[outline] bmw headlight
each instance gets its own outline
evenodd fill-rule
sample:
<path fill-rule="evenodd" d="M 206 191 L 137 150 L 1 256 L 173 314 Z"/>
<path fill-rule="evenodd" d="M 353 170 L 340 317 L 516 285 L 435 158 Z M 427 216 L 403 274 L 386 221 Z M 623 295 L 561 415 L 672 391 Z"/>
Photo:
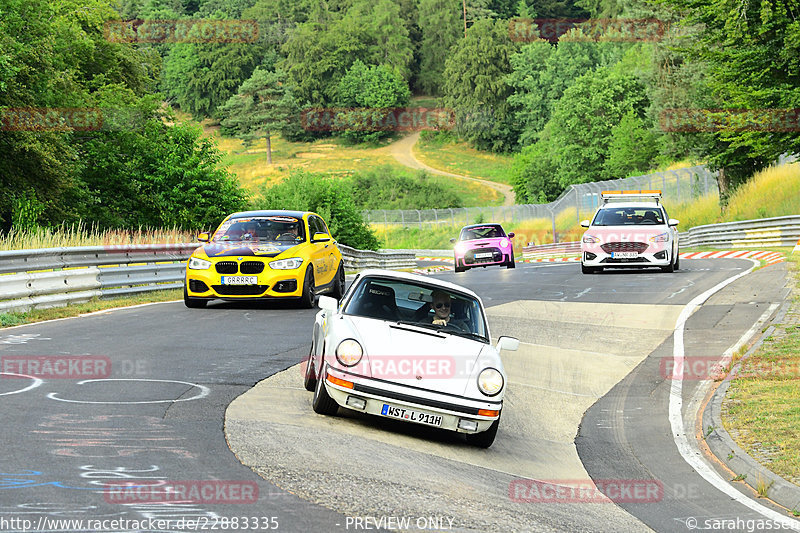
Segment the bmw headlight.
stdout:
<path fill-rule="evenodd" d="M 303 258 L 290 258 L 286 259 L 283 259 L 270 262 L 269 265 L 272 269 L 286 270 L 295 269 L 299 268 L 303 262 Z"/>
<path fill-rule="evenodd" d="M 482 393 L 488 396 L 496 396 L 502 389 L 504 385 L 504 380 L 502 375 L 496 368 L 486 368 L 479 374 L 477 382 L 479 388 Z"/>
<path fill-rule="evenodd" d="M 336 347 L 336 358 L 342 365 L 350 367 L 359 363 L 363 355 L 363 350 L 361 345 L 354 339 L 345 339 Z"/>
<path fill-rule="evenodd" d="M 584 234 L 583 239 L 582 238 L 583 243 L 591 244 L 595 244 L 600 242 L 599 238 L 592 235 L 586 234 Z"/>
<path fill-rule="evenodd" d="M 202 270 L 209 269 L 212 264 L 210 261 L 202 259 L 193 256 L 189 258 L 188 267 L 189 269 Z"/>
<path fill-rule="evenodd" d="M 652 242 L 656 243 L 663 242 L 668 242 L 669 240 L 669 234 L 670 233 L 667 232 L 660 234 L 650 238 L 649 240 Z"/>

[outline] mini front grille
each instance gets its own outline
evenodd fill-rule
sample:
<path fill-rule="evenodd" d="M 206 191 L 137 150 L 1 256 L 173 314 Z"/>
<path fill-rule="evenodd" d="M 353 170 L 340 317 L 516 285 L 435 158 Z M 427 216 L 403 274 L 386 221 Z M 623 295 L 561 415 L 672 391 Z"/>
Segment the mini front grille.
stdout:
<path fill-rule="evenodd" d="M 608 253 L 619 252 L 630 252 L 643 253 L 648 247 L 648 243 L 636 242 L 611 242 L 600 245 L 604 252 Z"/>
<path fill-rule="evenodd" d="M 238 271 L 238 266 L 237 262 L 233 261 L 221 261 L 217 262 L 215 266 L 217 273 L 222 274 L 236 274 Z"/>
<path fill-rule="evenodd" d="M 262 294 L 267 290 L 268 286 L 266 285 L 213 285 L 212 287 L 218 294 L 228 296 L 257 296 Z"/>
<path fill-rule="evenodd" d="M 467 252 L 464 257 L 464 263 L 469 264 L 492 263 L 502 261 L 503 257 L 501 250 L 497 248 L 478 248 Z M 489 257 L 475 257 L 475 254 L 490 254 L 492 255 Z"/>
<path fill-rule="evenodd" d="M 263 262 L 259 261 L 243 261 L 240 266 L 240 272 L 243 274 L 259 274 L 264 271 L 265 266 Z"/>

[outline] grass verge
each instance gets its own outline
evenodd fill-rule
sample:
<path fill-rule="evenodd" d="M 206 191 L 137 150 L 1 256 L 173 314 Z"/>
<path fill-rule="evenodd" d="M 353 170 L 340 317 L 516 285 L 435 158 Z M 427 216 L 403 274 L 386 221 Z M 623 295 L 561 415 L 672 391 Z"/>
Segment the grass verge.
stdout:
<path fill-rule="evenodd" d="M 181 289 L 170 289 L 172 290 L 157 291 L 119 298 L 102 300 L 94 299 L 86 303 L 45 309 L 36 309 L 26 312 L 12 312 L 0 314 L 0 328 L 45 321 L 49 320 L 76 316 L 97 311 L 147 303 L 180 300 L 183 294 Z"/>
<path fill-rule="evenodd" d="M 795 484 L 800 484 L 800 288 L 800 254 L 794 254 L 787 257 L 793 280 L 793 292 L 792 301 L 782 323 L 774 324 L 775 330 L 752 355 L 743 362 L 739 375 L 733 379 L 723 404 L 722 415 L 724 426 L 741 448 L 772 471 Z"/>

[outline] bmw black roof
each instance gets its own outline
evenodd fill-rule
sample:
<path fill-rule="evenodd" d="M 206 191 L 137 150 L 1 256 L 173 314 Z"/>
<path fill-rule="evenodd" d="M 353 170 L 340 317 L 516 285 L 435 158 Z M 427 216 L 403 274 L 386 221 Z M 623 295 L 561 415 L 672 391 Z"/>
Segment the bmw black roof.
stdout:
<path fill-rule="evenodd" d="M 231 219 L 261 216 L 288 216 L 300 219 L 306 214 L 312 212 L 308 211 L 280 210 L 258 210 L 254 211 L 237 212 L 230 215 Z"/>

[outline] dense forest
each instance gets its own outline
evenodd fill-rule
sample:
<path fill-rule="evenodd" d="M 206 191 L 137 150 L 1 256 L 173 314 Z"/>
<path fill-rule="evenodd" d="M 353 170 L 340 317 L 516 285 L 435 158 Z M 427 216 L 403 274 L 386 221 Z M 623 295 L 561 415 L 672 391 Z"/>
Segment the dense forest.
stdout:
<path fill-rule="evenodd" d="M 783 153 L 800 153 L 800 6 L 793 0 L 251 0 L 1 0 L 0 13 L 0 224 L 5 228 L 79 221 L 112 228 L 159 227 L 209 228 L 229 211 L 246 207 L 250 201 L 235 178 L 219 165 L 221 154 L 196 126 L 177 123 L 172 108 L 220 122 L 224 131 L 250 141 L 278 135 L 297 141 L 335 135 L 356 142 L 376 142 L 391 132 L 359 127 L 333 129 L 303 127 L 307 110 L 325 108 L 383 110 L 407 106 L 412 95 L 436 96 L 439 106 L 453 111 L 452 131 L 446 132 L 480 149 L 515 154 L 513 176 L 518 204 L 553 200 L 568 184 L 629 176 L 680 159 L 704 161 L 720 171 L 721 198 Z"/>

